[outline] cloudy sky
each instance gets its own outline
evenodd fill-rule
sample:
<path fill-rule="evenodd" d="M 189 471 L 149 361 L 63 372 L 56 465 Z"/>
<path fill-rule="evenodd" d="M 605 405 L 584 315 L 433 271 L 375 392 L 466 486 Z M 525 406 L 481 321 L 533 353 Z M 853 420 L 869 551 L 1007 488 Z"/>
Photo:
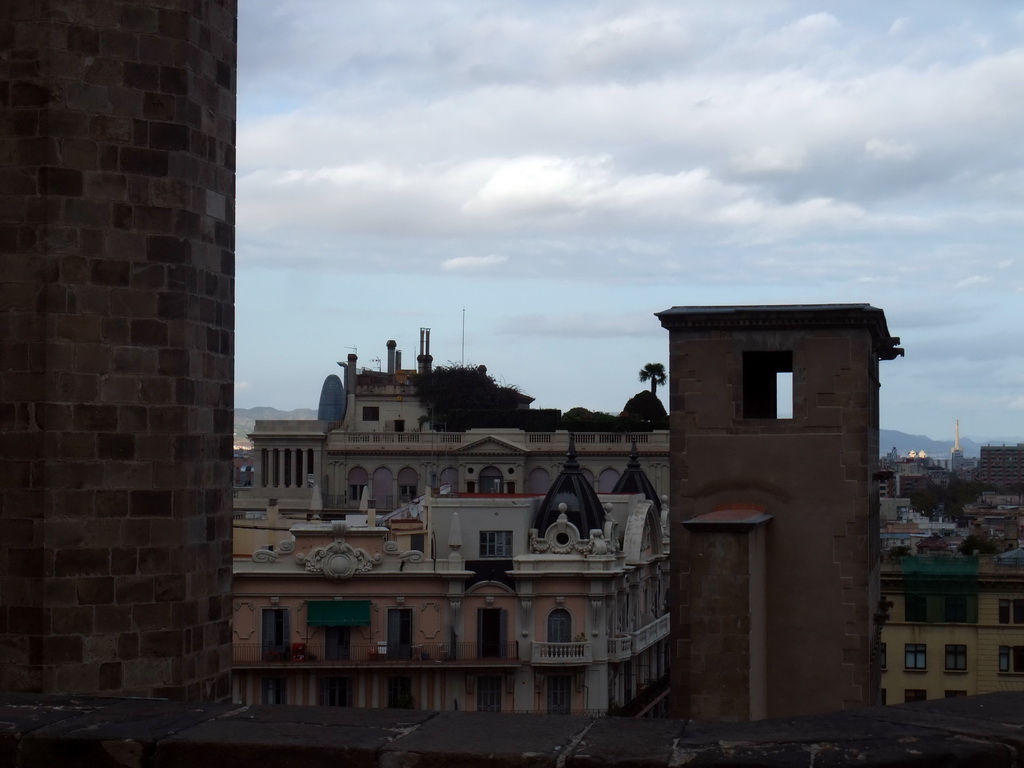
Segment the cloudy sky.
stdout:
<path fill-rule="evenodd" d="M 535 407 L 617 411 L 641 386 L 636 373 L 646 362 L 667 362 L 667 337 L 653 313 L 678 305 L 855 302 L 879 306 L 907 356 L 883 365 L 882 427 L 939 438 L 952 438 L 954 419 L 971 439 L 1024 438 L 1024 9 L 1006 0 L 907 0 L 903 2 L 740 0 L 706 3 L 674 1 L 476 0 L 243 0 L 239 12 L 237 252 L 237 406 L 316 407 L 322 381 L 356 347 L 361 365 L 376 367 L 394 338 L 408 368 L 414 365 L 420 327 L 431 327 L 434 361 L 485 364 L 495 377 L 536 397 Z"/>

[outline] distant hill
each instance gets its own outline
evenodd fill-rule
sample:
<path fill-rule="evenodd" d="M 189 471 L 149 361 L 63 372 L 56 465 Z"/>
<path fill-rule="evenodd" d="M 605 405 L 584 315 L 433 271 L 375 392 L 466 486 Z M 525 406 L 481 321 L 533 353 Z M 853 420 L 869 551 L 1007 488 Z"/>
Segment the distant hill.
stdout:
<path fill-rule="evenodd" d="M 943 440 L 935 440 L 926 436 L 909 434 L 893 430 L 880 429 L 880 441 L 879 446 L 880 454 L 886 454 L 895 446 L 900 455 L 907 455 L 911 450 L 918 451 L 924 450 L 927 455 L 938 459 L 943 458 L 949 458 L 954 441 L 953 437 Z M 962 437 L 960 441 L 961 447 L 965 457 L 980 457 L 980 446 L 993 444 L 1000 445 L 1004 443 L 1011 445 L 1024 442 L 1024 438 L 979 442 Z"/>
<path fill-rule="evenodd" d="M 234 445 L 248 445 L 249 441 L 247 435 L 253 431 L 256 420 L 312 420 L 316 418 L 318 412 L 314 409 L 302 408 L 289 411 L 283 411 L 270 407 L 256 407 L 247 409 L 235 409 L 234 416 Z"/>
<path fill-rule="evenodd" d="M 879 449 L 881 454 L 885 454 L 895 447 L 900 455 L 907 455 L 911 450 L 918 451 L 924 450 L 927 455 L 937 458 L 948 458 L 954 441 L 951 437 L 947 440 L 937 440 L 921 435 L 913 435 L 896 430 L 880 429 Z M 269 407 L 255 407 L 246 409 L 236 409 L 234 417 L 234 433 L 236 445 L 248 443 L 247 435 L 253 430 L 256 420 L 280 419 L 285 420 L 311 420 L 317 417 L 316 409 L 302 408 L 289 411 L 284 411 Z M 967 438 L 961 438 L 961 447 L 966 457 L 980 457 L 980 447 L 986 443 L 979 443 Z M 1024 442 L 1024 438 L 1001 440 L 1009 445 Z"/>

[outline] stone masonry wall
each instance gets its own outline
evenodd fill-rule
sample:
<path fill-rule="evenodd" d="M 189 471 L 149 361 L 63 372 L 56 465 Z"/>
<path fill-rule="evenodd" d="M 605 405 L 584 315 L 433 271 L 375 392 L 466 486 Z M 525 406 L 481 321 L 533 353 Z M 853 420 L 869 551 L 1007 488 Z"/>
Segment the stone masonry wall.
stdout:
<path fill-rule="evenodd" d="M 228 695 L 233 366 L 235 64 L 236 0 L 60 0 L 4 0 L 0 5 L 0 579 L 0 690 L 124 693 L 199 700 Z"/>

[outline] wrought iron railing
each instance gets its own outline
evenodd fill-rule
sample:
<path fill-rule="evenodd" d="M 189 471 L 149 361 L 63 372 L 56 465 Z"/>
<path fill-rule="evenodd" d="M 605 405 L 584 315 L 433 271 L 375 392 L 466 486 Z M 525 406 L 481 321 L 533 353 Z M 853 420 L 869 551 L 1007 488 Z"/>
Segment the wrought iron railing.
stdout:
<path fill-rule="evenodd" d="M 314 663 L 334 665 L 401 662 L 500 663 L 519 662 L 518 642 L 514 641 L 509 643 L 480 645 L 472 642 L 454 643 L 420 643 L 408 645 L 389 645 L 385 643 L 353 644 L 346 646 L 317 643 L 294 643 L 290 646 L 271 646 L 234 643 L 233 648 L 233 663 L 237 665 Z"/>

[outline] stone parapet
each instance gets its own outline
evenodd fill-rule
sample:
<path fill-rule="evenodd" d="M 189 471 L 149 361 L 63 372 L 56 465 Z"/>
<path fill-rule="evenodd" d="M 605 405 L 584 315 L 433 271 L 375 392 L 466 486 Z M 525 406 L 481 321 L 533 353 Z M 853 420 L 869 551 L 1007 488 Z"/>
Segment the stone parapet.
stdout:
<path fill-rule="evenodd" d="M 869 768 L 888 766 L 1000 768 L 1020 765 L 1024 738 L 1024 694 L 998 694 L 856 710 L 810 717 L 742 723 L 716 723 L 616 718 L 598 718 L 278 706 L 188 705 L 163 701 L 18 695 L 0 695 L 0 765 L 16 768 L 46 768 L 57 765 L 85 768 L 188 768 L 203 764 L 231 768 L 343 765 L 356 768 L 455 768 L 485 766 L 516 768 L 668 768 L 672 766 L 859 766 Z"/>

